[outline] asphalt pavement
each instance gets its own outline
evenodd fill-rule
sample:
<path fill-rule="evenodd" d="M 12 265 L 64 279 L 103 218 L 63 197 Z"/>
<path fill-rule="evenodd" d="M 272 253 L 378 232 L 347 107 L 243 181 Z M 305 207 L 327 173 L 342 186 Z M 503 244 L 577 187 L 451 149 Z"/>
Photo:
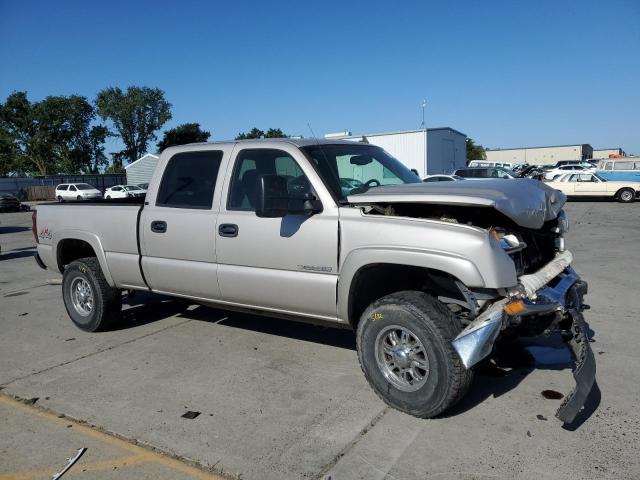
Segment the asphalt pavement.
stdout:
<path fill-rule="evenodd" d="M 578 271 L 589 283 L 587 320 L 592 328 L 597 365 L 597 385 L 577 423 L 565 429 L 553 416 L 561 400 L 543 398 L 542 391 L 570 392 L 573 382 L 566 348 L 553 338 L 518 343 L 496 360 L 500 368 L 484 368 L 476 377 L 471 393 L 446 418 L 419 420 L 386 407 L 369 388 L 358 366 L 352 332 L 221 311 L 151 294 L 139 294 L 125 302 L 124 321 L 118 330 L 94 334 L 78 331 L 67 317 L 61 297 L 58 273 L 40 270 L 34 262 L 29 213 L 0 214 L 0 478 L 50 478 L 79 447 L 88 449 L 68 474 L 91 478 L 205 478 L 209 475 L 247 479 L 297 479 L 301 478 L 362 479 L 553 479 L 640 478 L 640 413 L 640 354 L 638 350 L 638 267 L 640 263 L 640 204 L 576 202 L 566 207 L 572 226 L 567 240 Z"/>

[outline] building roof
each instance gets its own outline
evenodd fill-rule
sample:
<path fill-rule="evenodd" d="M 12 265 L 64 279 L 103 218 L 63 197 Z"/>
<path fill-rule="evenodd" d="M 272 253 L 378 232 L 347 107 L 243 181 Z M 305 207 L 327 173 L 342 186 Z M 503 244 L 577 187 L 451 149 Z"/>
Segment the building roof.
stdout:
<path fill-rule="evenodd" d="M 586 142 L 582 144 L 571 144 L 563 145 L 541 146 L 523 147 L 501 148 L 486 148 L 487 151 L 496 151 L 519 150 L 539 149 L 550 148 L 574 147 L 592 146 Z"/>
<path fill-rule="evenodd" d="M 332 138 L 338 138 L 367 137 L 380 136 L 401 134 L 412 133 L 424 132 L 425 130 L 428 132 L 433 131 L 446 130 L 465 136 L 467 135 L 463 133 L 450 127 L 436 127 L 433 128 L 405 130 L 385 132 L 358 134 L 346 135 L 342 137 L 337 136 Z"/>
<path fill-rule="evenodd" d="M 142 160 L 148 157 L 152 157 L 156 159 L 156 160 L 159 159 L 159 154 L 156 155 L 156 154 L 147 153 L 135 161 L 125 166 L 125 170 L 141 161 Z"/>

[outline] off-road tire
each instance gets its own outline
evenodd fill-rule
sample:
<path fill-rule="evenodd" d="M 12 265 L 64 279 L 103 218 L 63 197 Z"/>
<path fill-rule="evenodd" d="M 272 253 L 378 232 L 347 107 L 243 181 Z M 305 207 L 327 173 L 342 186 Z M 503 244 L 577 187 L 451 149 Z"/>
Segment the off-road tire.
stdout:
<path fill-rule="evenodd" d="M 63 274 L 62 291 L 65 307 L 71 319 L 78 328 L 88 332 L 92 332 L 108 330 L 117 324 L 121 317 L 122 299 L 120 290 L 110 287 L 106 281 L 98 261 L 96 257 L 88 257 L 73 261 L 67 266 Z M 73 281 L 78 278 L 83 278 L 90 285 L 93 296 L 93 307 L 88 315 L 83 316 L 74 307 L 71 290 Z"/>
<path fill-rule="evenodd" d="M 634 202 L 635 198 L 635 194 L 636 195 L 634 190 L 630 188 L 624 188 L 617 192 L 617 200 L 622 203 L 630 203 Z"/>
<path fill-rule="evenodd" d="M 443 304 L 430 295 L 417 291 L 402 291 L 382 297 L 370 305 L 362 315 L 357 328 L 357 351 L 362 370 L 368 382 L 379 397 L 390 406 L 414 416 L 422 418 L 431 418 L 443 413 L 454 405 L 466 394 L 473 380 L 473 372 L 466 369 L 451 342 L 462 329 L 461 323 L 453 313 Z M 409 392 L 403 391 L 387 380 L 377 362 L 375 351 L 375 346 L 377 335 L 392 324 L 409 329 L 423 344 L 429 363 L 429 370 L 426 383 L 416 391 Z"/>

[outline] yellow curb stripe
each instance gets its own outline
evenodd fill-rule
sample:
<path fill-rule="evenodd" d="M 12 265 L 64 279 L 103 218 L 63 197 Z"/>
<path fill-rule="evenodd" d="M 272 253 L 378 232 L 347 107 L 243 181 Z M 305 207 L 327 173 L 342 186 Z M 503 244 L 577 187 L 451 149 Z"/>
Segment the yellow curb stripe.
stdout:
<path fill-rule="evenodd" d="M 128 459 L 137 463 L 155 463 L 197 479 L 206 480 L 225 480 L 221 476 L 201 470 L 181 461 L 157 452 L 151 451 L 127 441 L 105 433 L 66 417 L 60 418 L 54 413 L 32 406 L 27 405 L 0 392 L 0 404 L 20 410 L 25 413 L 45 419 L 50 422 L 65 428 L 71 422 L 76 432 L 104 443 L 128 451 L 131 455 L 113 460 L 113 462 Z M 30 479 L 34 477 L 14 476 L 29 474 L 27 472 L 12 474 L 0 474 L 0 480 Z M 73 473 L 76 468 L 88 468 L 81 465 L 82 457 L 78 462 L 65 476 Z M 49 477 L 64 466 L 64 462 L 59 466 L 55 467 L 53 471 L 47 471 Z M 96 466 L 104 462 L 95 462 Z M 40 469 L 37 474 L 41 476 Z"/>

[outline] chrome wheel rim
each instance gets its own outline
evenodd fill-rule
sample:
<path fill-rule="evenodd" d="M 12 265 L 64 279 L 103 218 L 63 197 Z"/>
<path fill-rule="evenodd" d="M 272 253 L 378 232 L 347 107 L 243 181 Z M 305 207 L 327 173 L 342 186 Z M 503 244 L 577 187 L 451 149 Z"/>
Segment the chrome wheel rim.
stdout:
<path fill-rule="evenodd" d="M 87 280 L 82 277 L 75 277 L 70 284 L 70 295 L 73 306 L 77 313 L 83 316 L 87 316 L 91 314 L 94 304 L 94 298 L 91 286 Z"/>
<path fill-rule="evenodd" d="M 406 328 L 396 325 L 384 327 L 377 335 L 375 343 L 375 355 L 378 367 L 385 378 L 394 386 L 400 390 L 408 392 L 416 391 L 426 384 L 429 374 L 429 361 L 423 344 L 413 332 Z"/>
<path fill-rule="evenodd" d="M 621 195 L 623 200 L 628 201 L 631 199 L 631 193 L 627 191 L 623 191 Z"/>

